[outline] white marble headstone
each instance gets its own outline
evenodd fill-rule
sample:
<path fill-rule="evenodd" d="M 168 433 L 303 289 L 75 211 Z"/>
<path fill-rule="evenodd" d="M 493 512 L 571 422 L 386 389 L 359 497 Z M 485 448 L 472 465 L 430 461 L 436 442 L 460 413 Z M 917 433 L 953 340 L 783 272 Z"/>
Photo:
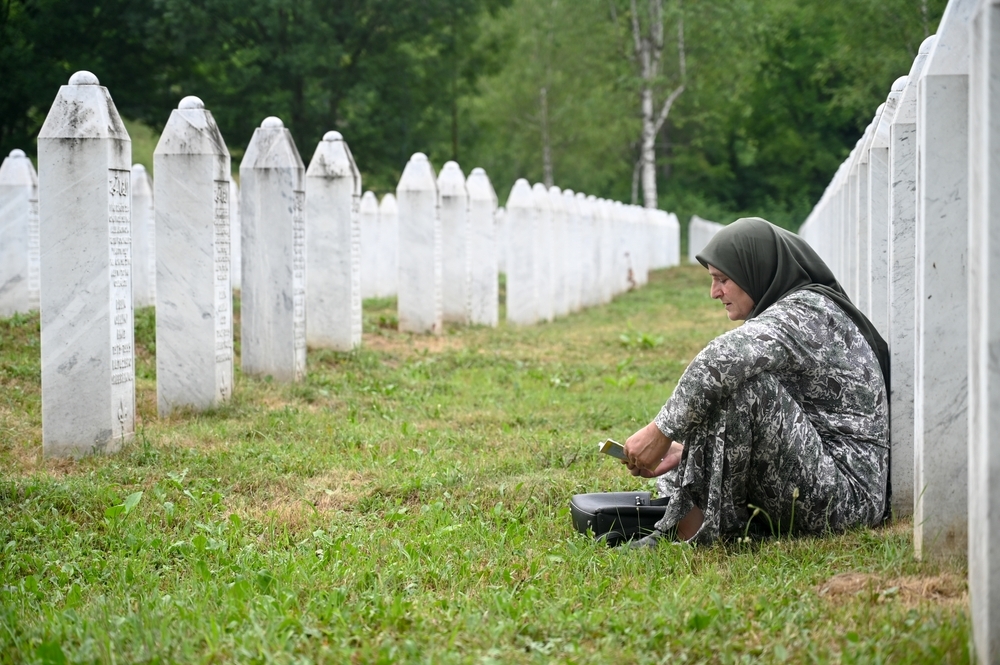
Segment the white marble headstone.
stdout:
<path fill-rule="evenodd" d="M 581 261 L 583 252 L 582 247 L 584 241 L 580 210 L 573 190 L 566 189 L 562 191 L 563 205 L 565 216 L 565 231 L 563 253 L 563 264 L 566 307 L 569 312 L 576 312 L 581 309 L 583 292 Z"/>
<path fill-rule="evenodd" d="M 235 180 L 231 178 L 229 199 L 230 209 L 230 272 L 232 288 L 236 291 L 240 291 L 242 282 L 242 266 L 240 208 L 240 189 Z"/>
<path fill-rule="evenodd" d="M 21 149 L 13 149 L 0 165 L 0 317 L 8 317 L 18 312 L 27 312 L 38 308 L 38 179 L 32 162 Z"/>
<path fill-rule="evenodd" d="M 578 235 L 576 268 L 579 284 L 579 308 L 590 307 L 598 305 L 597 284 L 597 276 L 599 256 L 596 241 L 596 221 L 593 201 L 580 191 L 574 194 L 578 219 Z"/>
<path fill-rule="evenodd" d="M 308 344 L 313 347 L 347 351 L 360 345 L 362 338 L 362 234 L 359 211 L 362 183 L 360 174 L 348 145 L 339 132 L 329 130 L 318 144 L 306 173 L 306 334 Z"/>
<path fill-rule="evenodd" d="M 471 295 L 471 256 L 470 251 L 469 196 L 466 190 L 464 173 L 456 162 L 450 161 L 445 163 L 438 177 L 437 183 L 440 200 L 440 214 L 442 234 L 442 314 L 445 321 L 457 323 L 468 323 L 470 319 Z"/>
<path fill-rule="evenodd" d="M 114 452 L 134 436 L 135 388 L 131 278 L 131 142 L 109 93 L 91 72 L 79 71 L 59 90 L 38 137 L 41 297 L 41 373 L 43 453 L 47 456 L 78 456 L 96 452 Z"/>
<path fill-rule="evenodd" d="M 534 197 L 531 186 L 524 178 L 516 180 L 507 200 L 506 211 L 507 245 L 506 259 L 507 263 L 506 282 L 506 317 L 509 322 L 518 325 L 530 325 L 536 323 L 539 319 L 537 303 L 538 294 L 535 265 L 539 253 L 537 249 L 537 230 Z"/>
<path fill-rule="evenodd" d="M 551 200 L 548 190 L 543 183 L 535 183 L 532 188 L 535 219 L 535 255 L 534 268 L 536 284 L 536 306 L 539 320 L 551 321 L 555 314 L 555 266 L 552 258 L 554 253 L 553 246 L 554 241 Z"/>
<path fill-rule="evenodd" d="M 915 287 L 916 316 L 915 433 L 915 549 L 918 557 L 933 558 L 967 552 L 968 327 L 969 311 L 967 272 L 969 208 L 968 188 L 969 148 L 968 123 L 969 22 L 977 0 L 952 0 L 948 5 L 926 63 L 918 79 L 917 138 L 918 162 Z"/>
<path fill-rule="evenodd" d="M 597 199 L 596 212 L 598 219 L 598 232 L 600 252 L 600 266 L 599 270 L 601 298 L 601 303 L 610 303 L 617 292 L 616 254 L 615 250 L 612 207 L 608 199 Z"/>
<path fill-rule="evenodd" d="M 375 194 L 367 190 L 362 196 L 359 208 L 359 221 L 361 232 L 361 290 L 362 298 L 383 297 L 381 273 L 384 269 L 384 239 L 379 217 L 379 203 Z"/>
<path fill-rule="evenodd" d="M 290 133 L 279 118 L 271 116 L 265 119 L 254 132 L 240 166 L 242 254 L 241 325 L 241 364 L 245 375 L 270 377 L 281 383 L 303 380 L 306 370 L 306 269 L 305 182 L 304 165 Z"/>
<path fill-rule="evenodd" d="M 571 241 L 568 233 L 567 214 L 564 198 L 559 186 L 553 186 L 548 189 L 551 221 L 551 252 L 549 256 L 551 280 L 551 291 L 553 315 L 557 317 L 566 315 L 570 311 L 567 285 L 569 253 L 567 245 Z"/>
<path fill-rule="evenodd" d="M 155 237 L 154 193 L 152 180 L 143 164 L 133 164 L 132 169 L 132 263 L 133 267 L 132 278 L 133 304 L 135 308 L 154 306 L 156 299 L 156 275 L 157 265 Z"/>
<path fill-rule="evenodd" d="M 496 221 L 497 253 L 498 267 L 499 273 L 506 273 L 507 267 L 506 259 L 507 235 L 506 207 L 498 207 L 495 217 Z"/>
<path fill-rule="evenodd" d="M 232 396 L 234 367 L 230 237 L 231 230 L 230 201 L 231 160 L 228 150 L 212 114 L 198 97 L 184 97 L 176 110 L 171 113 L 154 152 L 156 216 L 156 332 L 157 402 L 161 417 L 179 408 L 206 409 L 220 406 Z"/>
<path fill-rule="evenodd" d="M 443 333 L 442 308 L 442 227 L 438 209 L 439 200 L 434 170 L 425 154 L 416 152 L 411 158 L 404 169 L 397 187 L 398 222 L 399 226 L 398 281 L 398 318 L 400 331 L 439 334 Z"/>
<path fill-rule="evenodd" d="M 380 275 L 381 283 L 380 292 L 383 297 L 396 296 L 398 293 L 399 257 L 399 225 L 397 201 L 394 193 L 386 193 L 379 204 L 379 227 L 383 238 L 382 249 L 379 255 Z"/>
<path fill-rule="evenodd" d="M 496 326 L 498 322 L 498 284 L 496 224 L 497 196 L 484 169 L 476 167 L 472 170 L 466 182 L 466 188 L 469 198 L 470 251 L 471 261 L 470 319 L 473 324 Z"/>
<path fill-rule="evenodd" d="M 996 352 L 1000 345 L 1000 238 L 995 230 L 1000 216 L 1000 118 L 1000 5 L 993 1 L 981 3 L 972 22 L 971 36 L 970 99 L 970 269 L 969 280 L 970 318 L 969 405 L 969 480 L 968 504 L 969 524 L 968 582 L 975 654 L 980 663 L 1000 664 L 1000 509 L 1000 373 Z"/>
<path fill-rule="evenodd" d="M 889 199 L 891 183 L 889 177 L 889 152 L 890 130 L 900 96 L 907 81 L 907 77 L 900 77 L 893 84 L 873 135 L 869 150 L 869 197 L 868 262 L 870 279 L 862 286 L 868 290 L 869 318 L 884 339 L 888 337 L 888 280 L 889 270 L 888 259 L 889 237 Z"/>

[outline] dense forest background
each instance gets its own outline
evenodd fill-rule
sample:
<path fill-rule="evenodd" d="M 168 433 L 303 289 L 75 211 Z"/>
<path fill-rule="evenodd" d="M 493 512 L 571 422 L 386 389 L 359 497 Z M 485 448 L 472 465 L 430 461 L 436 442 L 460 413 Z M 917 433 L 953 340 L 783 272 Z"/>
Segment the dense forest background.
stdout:
<path fill-rule="evenodd" d="M 237 165 L 254 129 L 266 115 L 279 115 L 291 130 L 306 163 L 324 131 L 340 130 L 353 150 L 367 189 L 392 191 L 410 154 L 425 151 L 437 166 L 456 158 L 466 172 L 477 165 L 486 168 L 503 203 L 516 177 L 537 181 L 550 177 L 558 186 L 625 201 L 642 200 L 636 181 L 641 132 L 640 89 L 650 84 L 658 108 L 671 90 L 684 86 L 655 139 L 659 207 L 726 222 L 741 214 L 760 215 L 794 229 L 803 220 L 884 99 L 894 79 L 907 73 L 921 41 L 935 30 L 946 0 L 390 0 L 0 0 L 0 155 L 19 147 L 34 155 L 36 136 L 59 86 L 77 69 L 92 70 L 110 91 L 122 116 L 159 131 L 183 95 L 201 96 L 218 121 Z M 653 16 L 663 23 L 662 65 L 654 80 L 644 80 L 637 66 L 632 18 L 646 31 Z"/>

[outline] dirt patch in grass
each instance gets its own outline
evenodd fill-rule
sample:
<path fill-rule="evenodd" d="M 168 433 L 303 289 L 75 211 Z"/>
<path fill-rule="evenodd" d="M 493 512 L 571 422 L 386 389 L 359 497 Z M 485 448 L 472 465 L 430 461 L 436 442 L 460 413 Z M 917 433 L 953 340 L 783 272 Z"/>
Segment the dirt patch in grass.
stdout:
<path fill-rule="evenodd" d="M 301 493 L 287 493 L 279 495 L 267 501 L 247 504 L 242 512 L 248 517 L 260 521 L 274 519 L 291 526 L 302 526 L 308 523 L 310 517 L 316 513 L 344 510 L 354 505 L 368 493 L 365 489 L 365 480 L 360 472 L 340 469 L 332 469 L 326 473 L 309 480 L 302 489 Z"/>
<path fill-rule="evenodd" d="M 406 356 L 421 352 L 425 352 L 433 354 L 463 348 L 466 344 L 461 336 L 410 335 L 404 334 L 384 335 L 368 333 L 363 335 L 362 344 L 364 348 L 381 353 L 393 353 Z"/>
<path fill-rule="evenodd" d="M 849 572 L 836 575 L 817 586 L 818 595 L 828 598 L 832 602 L 844 602 L 856 598 L 864 598 L 876 603 L 899 602 L 909 608 L 925 603 L 951 606 L 968 603 L 968 591 L 966 582 L 958 576 L 948 573 L 931 576 L 923 576 L 913 575 L 889 578 L 870 573 Z"/>

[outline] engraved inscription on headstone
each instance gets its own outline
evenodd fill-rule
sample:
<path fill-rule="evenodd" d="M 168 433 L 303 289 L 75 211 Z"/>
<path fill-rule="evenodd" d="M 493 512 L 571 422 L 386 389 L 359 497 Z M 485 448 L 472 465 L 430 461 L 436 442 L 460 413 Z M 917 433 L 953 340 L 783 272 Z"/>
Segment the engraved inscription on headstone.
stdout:
<path fill-rule="evenodd" d="M 233 338 L 231 314 L 232 310 L 231 263 L 230 182 L 216 180 L 215 184 L 214 201 L 214 232 L 215 236 L 214 251 L 215 276 L 216 342 L 215 352 L 218 398 L 225 401 L 232 395 L 233 369 Z"/>
<path fill-rule="evenodd" d="M 130 170 L 109 169 L 108 173 L 109 203 L 110 293 L 110 300 L 115 307 L 111 329 L 111 367 L 112 421 L 115 425 L 113 436 L 121 439 L 133 431 L 134 419 L 133 313 L 131 305 L 131 253 Z"/>
<path fill-rule="evenodd" d="M 292 268 L 293 300 L 293 327 L 295 358 L 295 380 L 298 381 L 304 378 L 306 373 L 306 293 L 305 288 L 306 266 L 305 219 L 304 213 L 305 203 L 305 191 L 294 191 L 294 210 L 292 219 L 293 237 L 293 264 Z"/>
<path fill-rule="evenodd" d="M 29 300 L 33 309 L 39 307 L 40 293 L 40 247 L 39 224 L 39 214 L 37 192 L 37 188 L 29 201 L 28 218 L 28 292 Z"/>

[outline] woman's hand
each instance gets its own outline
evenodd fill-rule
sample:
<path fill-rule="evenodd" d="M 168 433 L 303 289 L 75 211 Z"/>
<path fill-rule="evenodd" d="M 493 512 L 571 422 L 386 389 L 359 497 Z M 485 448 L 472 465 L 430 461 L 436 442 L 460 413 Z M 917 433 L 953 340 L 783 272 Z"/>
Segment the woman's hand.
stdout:
<path fill-rule="evenodd" d="M 652 478 L 663 474 L 679 465 L 683 451 L 683 445 L 672 441 L 657 428 L 655 423 L 651 423 L 628 438 L 624 447 L 626 458 L 623 462 L 633 476 Z"/>

